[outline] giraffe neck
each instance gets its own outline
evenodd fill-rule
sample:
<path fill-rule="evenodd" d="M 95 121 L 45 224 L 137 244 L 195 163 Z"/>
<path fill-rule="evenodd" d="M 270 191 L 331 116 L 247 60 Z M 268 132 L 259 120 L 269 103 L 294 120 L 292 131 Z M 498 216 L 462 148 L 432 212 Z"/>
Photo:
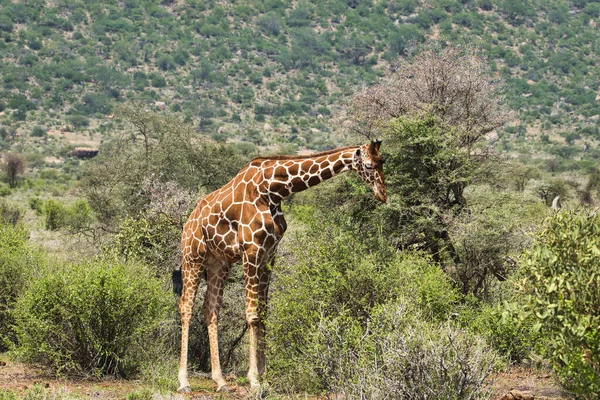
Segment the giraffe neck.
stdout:
<path fill-rule="evenodd" d="M 272 203 L 279 203 L 285 198 L 292 194 L 305 190 L 352 168 L 353 158 L 358 147 L 347 147 L 331 153 L 309 157 L 289 158 L 285 157 L 269 159 L 264 159 L 263 164 L 265 183 L 265 188 Z"/>

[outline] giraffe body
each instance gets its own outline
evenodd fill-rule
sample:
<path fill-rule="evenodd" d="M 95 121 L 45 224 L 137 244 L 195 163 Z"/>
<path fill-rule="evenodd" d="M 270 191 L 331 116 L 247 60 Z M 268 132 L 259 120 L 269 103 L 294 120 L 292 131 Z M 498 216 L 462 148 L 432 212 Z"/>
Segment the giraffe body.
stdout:
<path fill-rule="evenodd" d="M 221 373 L 218 345 L 218 315 L 222 300 L 224 282 L 232 263 L 243 261 L 246 297 L 246 317 L 249 328 L 250 349 L 248 379 L 253 386 L 257 385 L 265 366 L 263 341 L 264 325 L 261 319 L 262 309 L 266 306 L 270 273 L 269 264 L 287 227 L 281 208 L 281 201 L 289 195 L 306 189 L 347 170 L 353 169 L 369 184 L 380 201 L 386 202 L 386 195 L 382 167 L 383 160 L 379 156 L 380 141 L 358 147 L 351 146 L 303 157 L 277 156 L 254 159 L 228 183 L 218 190 L 200 199 L 183 228 L 182 239 L 182 296 L 179 304 L 182 321 L 182 342 L 179 375 L 180 391 L 190 391 L 187 376 L 187 355 L 189 328 L 194 300 L 201 277 L 205 272 L 207 277 L 207 289 L 203 306 L 203 312 L 208 328 L 211 358 L 212 376 L 220 390 L 227 385 Z"/>

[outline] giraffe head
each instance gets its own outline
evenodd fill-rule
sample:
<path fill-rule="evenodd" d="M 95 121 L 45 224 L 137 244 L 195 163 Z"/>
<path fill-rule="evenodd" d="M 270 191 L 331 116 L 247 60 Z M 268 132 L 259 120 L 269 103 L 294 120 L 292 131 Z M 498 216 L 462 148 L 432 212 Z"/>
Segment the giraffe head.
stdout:
<path fill-rule="evenodd" d="M 363 145 L 355 151 L 353 162 L 353 168 L 358 174 L 371 188 L 376 198 L 383 203 L 385 203 L 387 199 L 383 170 L 384 159 L 380 155 L 379 150 L 382 141 L 379 139 L 375 140 L 372 140 L 371 143 Z"/>

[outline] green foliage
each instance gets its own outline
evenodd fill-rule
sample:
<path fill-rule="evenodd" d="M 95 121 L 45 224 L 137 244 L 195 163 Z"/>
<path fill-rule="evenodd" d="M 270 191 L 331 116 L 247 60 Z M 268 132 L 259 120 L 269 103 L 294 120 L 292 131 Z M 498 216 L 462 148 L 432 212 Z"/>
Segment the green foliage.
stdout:
<path fill-rule="evenodd" d="M 61 203 L 53 199 L 49 199 L 44 205 L 43 209 L 43 213 L 45 216 L 45 225 L 46 229 L 51 230 L 57 230 L 63 226 L 65 221 L 67 212 L 65 206 Z"/>
<path fill-rule="evenodd" d="M 437 206 L 447 208 L 455 204 L 459 205 L 464 204 L 463 190 L 473 179 L 478 165 L 469 153 L 465 152 L 461 143 L 463 136 L 463 132 L 453 131 L 451 127 L 444 127 L 437 122 L 433 115 L 415 119 L 403 118 L 395 120 L 390 127 L 387 151 L 392 157 L 388 157 L 389 173 L 388 186 L 395 188 L 397 192 L 406 203 L 412 203 L 423 202 L 423 196 Z M 418 164 L 418 168 L 413 167 Z"/>
<path fill-rule="evenodd" d="M 135 218 L 127 218 L 120 226 L 120 230 L 114 239 L 116 245 L 115 250 L 127 259 L 138 260 L 142 260 L 155 267 L 158 273 L 162 273 L 166 275 L 180 263 L 180 260 L 176 259 L 181 239 L 181 228 L 170 221 L 162 215 L 148 216 Z"/>
<path fill-rule="evenodd" d="M 17 398 L 16 394 L 12 391 L 5 389 L 0 389 L 0 400 L 17 400 Z"/>
<path fill-rule="evenodd" d="M 462 305 L 459 320 L 460 324 L 471 331 L 486 339 L 487 343 L 510 363 L 520 363 L 530 358 L 539 340 L 539 334 L 533 330 L 533 319 L 521 320 L 519 314 L 523 298 L 515 295 L 510 287 L 512 282 L 503 286 L 503 290 L 509 294 L 503 302 L 494 304 L 471 299 Z"/>
<path fill-rule="evenodd" d="M 144 388 L 142 389 L 138 389 L 134 391 L 127 394 L 125 398 L 127 400 L 152 400 L 154 394 L 152 390 L 148 388 Z"/>
<path fill-rule="evenodd" d="M 466 195 L 469 206 L 469 212 L 460 214 L 453 222 L 449 228 L 460 262 L 448 272 L 463 294 L 471 294 L 477 297 L 491 300 L 498 297 L 499 285 L 514 273 L 518 268 L 516 261 L 522 251 L 531 245 L 531 235 L 539 229 L 541 222 L 550 212 L 548 207 L 533 196 L 517 192 L 495 190 L 488 185 L 477 185 L 468 189 Z"/>
<path fill-rule="evenodd" d="M 9 186 L 3 183 L 0 183 L 0 197 L 4 197 L 9 196 L 12 192 Z"/>
<path fill-rule="evenodd" d="M 56 373 L 84 373 L 99 376 L 105 375 L 130 376 L 138 371 L 143 362 L 147 361 L 158 341 L 156 336 L 160 325 L 173 305 L 172 295 L 164 290 L 161 281 L 140 264 L 123 263 L 110 259 L 98 259 L 72 265 L 62 265 L 49 269 L 31 283 L 17 302 L 14 313 L 19 344 L 18 353 L 25 360 L 46 365 Z"/>
<path fill-rule="evenodd" d="M 439 268 L 431 264 L 424 256 L 398 253 L 382 244 L 366 245 L 353 235 L 334 226 L 312 220 L 306 230 L 294 238 L 290 252 L 292 259 L 277 263 L 267 322 L 269 372 L 274 384 L 294 390 L 318 391 L 337 389 L 345 382 L 344 390 L 349 390 L 363 372 L 350 367 L 373 368 L 374 357 L 382 356 L 383 344 L 394 330 L 372 331 L 398 303 L 407 314 L 417 314 L 431 325 L 424 329 L 440 333 L 438 324 L 448 318 L 458 296 Z M 408 390 L 422 390 L 428 383 L 420 382 L 412 385 L 404 380 Z M 436 375 L 436 385 L 451 384 L 453 378 Z M 427 350 L 416 344 L 408 346 L 423 357 Z M 412 321 L 397 329 L 421 330 Z M 369 391 L 385 383 L 371 382 Z M 399 359 L 392 357 L 391 363 L 402 363 Z M 397 346 L 389 351 L 401 351 Z M 390 374 L 396 368 L 390 365 Z M 429 367 L 435 369 L 433 360 Z"/>
<path fill-rule="evenodd" d="M 28 201 L 28 203 L 30 207 L 33 211 L 35 211 L 36 215 L 42 215 L 43 213 L 44 203 L 42 199 L 38 197 L 30 197 Z"/>
<path fill-rule="evenodd" d="M 22 225 L 13 226 L 5 223 L 0 223 L 0 351 L 6 350 L 11 344 L 15 344 L 15 334 L 13 330 L 14 319 L 12 310 L 21 293 L 25 290 L 30 279 L 40 268 L 43 262 L 40 254 L 30 248 L 27 243 L 28 239 L 28 233 Z"/>
<path fill-rule="evenodd" d="M 0 199 L 0 224 L 9 224 L 15 226 L 21 221 L 24 215 L 23 210 L 14 204 L 4 199 Z"/>
<path fill-rule="evenodd" d="M 94 220 L 94 216 L 92 208 L 85 199 L 77 199 L 71 206 L 64 208 L 64 218 L 62 222 L 64 226 L 69 232 L 74 234 L 79 233 L 83 233 L 90 228 Z"/>
<path fill-rule="evenodd" d="M 600 391 L 600 299 L 600 274 L 598 267 L 600 260 L 600 219 L 599 215 L 580 212 L 560 212 L 548 221 L 548 225 L 538 238 L 533 248 L 527 255 L 523 272 L 523 288 L 528 297 L 528 310 L 536 321 L 535 327 L 545 339 L 541 349 L 552 362 L 557 373 L 569 388 L 586 398 L 595 398 Z"/>
<path fill-rule="evenodd" d="M 39 126 L 35 126 L 32 130 L 31 135 L 35 137 L 42 137 L 46 136 L 46 131 L 42 128 Z"/>
<path fill-rule="evenodd" d="M 200 188 L 211 191 L 219 187 L 229 180 L 243 166 L 242 161 L 231 146 L 215 143 L 199 136 L 193 127 L 174 115 L 161 115 L 131 105 L 117 110 L 132 123 L 133 129 L 120 135 L 105 145 L 100 155 L 87 165 L 85 177 L 82 184 L 85 195 L 101 223 L 116 226 L 123 218 L 139 216 L 150 203 L 157 192 L 156 186 L 171 182 L 179 188 L 177 196 L 188 196 L 197 192 Z M 189 204 L 184 202 L 180 206 L 185 212 Z"/>

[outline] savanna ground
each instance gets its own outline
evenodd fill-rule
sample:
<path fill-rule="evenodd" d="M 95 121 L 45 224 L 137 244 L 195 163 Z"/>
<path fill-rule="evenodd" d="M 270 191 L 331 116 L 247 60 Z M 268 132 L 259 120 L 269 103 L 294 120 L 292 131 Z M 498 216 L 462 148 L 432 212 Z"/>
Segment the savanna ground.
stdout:
<path fill-rule="evenodd" d="M 52 394 L 63 394 L 71 397 L 97 399 L 141 399 L 145 398 L 200 399 L 238 399 L 251 397 L 252 393 L 249 386 L 244 380 L 232 375 L 226 375 L 229 386 L 229 393 L 217 393 L 215 384 L 207 373 L 191 373 L 190 380 L 193 393 L 184 395 L 176 393 L 155 394 L 152 386 L 145 382 L 135 380 L 70 378 L 59 378 L 33 366 L 8 360 L 5 355 L 0 355 L 0 389 L 7 390 L 28 398 L 27 394 L 37 392 L 46 394 L 45 398 L 52 398 Z M 520 366 L 513 366 L 490 377 L 487 386 L 492 394 L 491 399 L 495 400 L 506 399 L 518 399 L 520 394 L 525 398 L 545 400 L 574 399 L 569 393 L 562 389 L 549 369 Z"/>

